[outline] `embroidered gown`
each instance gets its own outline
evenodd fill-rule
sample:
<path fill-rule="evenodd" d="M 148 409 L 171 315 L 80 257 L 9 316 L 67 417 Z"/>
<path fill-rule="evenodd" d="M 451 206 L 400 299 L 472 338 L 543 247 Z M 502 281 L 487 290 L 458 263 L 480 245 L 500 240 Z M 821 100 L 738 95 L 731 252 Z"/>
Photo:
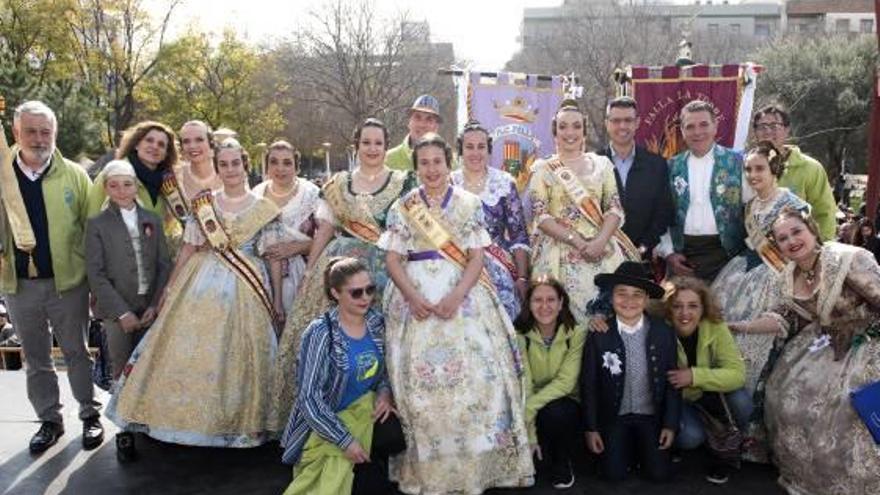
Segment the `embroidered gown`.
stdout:
<path fill-rule="evenodd" d="M 518 250 L 530 251 L 522 204 L 513 177 L 506 172 L 489 166 L 483 191 L 479 195 L 483 205 L 483 210 L 486 227 L 492 240 L 492 252 L 484 251 L 484 264 L 497 290 L 498 296 L 511 319 L 515 320 L 521 309 L 521 302 L 515 289 L 515 276 L 508 267 L 515 267 L 513 253 Z M 459 170 L 451 173 L 453 185 L 464 188 L 464 174 Z"/>
<path fill-rule="evenodd" d="M 771 230 L 772 223 L 783 208 L 808 209 L 807 204 L 785 188 L 779 188 L 776 193 L 770 200 L 763 202 L 755 197 L 748 202 L 745 210 L 746 244 L 749 249 L 744 253 L 730 260 L 716 278 L 711 287 L 723 312 L 726 321 L 745 321 L 753 319 L 777 304 L 780 297 L 781 280 L 775 270 L 765 263 L 755 251 L 766 239 Z M 772 334 L 750 334 L 736 333 L 734 336 L 746 362 L 746 388 L 750 393 L 754 391 L 758 378 L 767 360 L 774 338 Z"/>
<path fill-rule="evenodd" d="M 389 280 L 385 267 L 385 254 L 373 244 L 352 236 L 342 228 L 342 222 L 350 218 L 360 218 L 368 214 L 379 228 L 384 228 L 388 209 L 397 198 L 415 186 L 415 175 L 411 172 L 393 171 L 382 186 L 372 194 L 356 194 L 352 189 L 350 172 L 339 172 L 324 187 L 320 197 L 325 198 L 329 188 L 335 188 L 341 200 L 338 211 L 325 199 L 319 200 L 315 217 L 336 226 L 337 233 L 320 255 L 311 272 L 306 274 L 301 282 L 300 293 L 309 296 L 296 298 L 288 317 L 280 340 L 278 357 L 273 374 L 273 386 L 270 424 L 278 432 L 287 424 L 295 397 L 296 380 L 295 375 L 296 363 L 299 352 L 301 335 L 311 322 L 331 306 L 325 294 L 323 276 L 324 269 L 331 258 L 341 256 L 358 258 L 366 264 L 377 287 L 377 296 L 374 300 L 374 304 L 381 304 L 381 294 Z"/>
<path fill-rule="evenodd" d="M 386 355 L 391 383 L 404 431 L 407 450 L 391 460 L 391 477 L 405 494 L 448 493 L 478 494 L 491 487 L 529 486 L 532 482 L 533 469 L 524 418 L 523 374 L 514 329 L 498 298 L 481 283 L 476 283 L 452 319 L 444 321 L 433 316 L 421 321 L 415 320 L 403 295 L 394 284 L 389 285 L 384 295 L 384 312 L 386 319 Z M 420 293 L 432 304 L 436 304 L 454 288 L 463 273 L 459 266 L 436 255 L 433 244 L 410 225 L 402 210 L 404 201 L 426 201 L 420 188 L 397 201 L 388 215 L 388 228 L 378 243 L 381 248 L 419 259 L 405 262 L 406 273 Z M 487 247 L 492 241 L 482 224 L 482 205 L 478 196 L 451 186 L 446 198 L 434 213 L 462 250 Z"/>
<path fill-rule="evenodd" d="M 164 305 L 156 320 L 133 353 L 117 385 L 106 414 L 119 426 L 142 432 L 162 441 L 190 445 L 217 447 L 252 447 L 263 443 L 271 437 L 267 425 L 271 372 L 276 346 L 272 318 L 252 288 L 212 249 L 200 249 L 191 256 L 169 287 Z M 269 201 L 252 195 L 239 211 L 225 211 L 215 201 L 215 209 L 235 248 L 262 278 L 270 295 L 267 271 L 263 262 L 255 253 L 255 247 L 266 226 L 278 215 L 278 208 Z M 200 246 L 206 241 L 194 219 L 187 223 L 183 241 Z"/>
<path fill-rule="evenodd" d="M 780 483 L 792 494 L 840 495 L 880 493 L 880 449 L 850 402 L 849 392 L 880 379 L 880 268 L 871 253 L 860 248 L 832 242 L 823 244 L 820 256 L 820 278 L 816 291 L 804 300 L 794 295 L 794 266 L 791 262 L 782 273 L 782 304 L 769 314 L 788 332 L 787 340 L 779 339 L 770 360 L 764 393 L 764 417 L 774 457 L 780 472 Z M 830 339 L 820 339 L 825 333 Z"/>
<path fill-rule="evenodd" d="M 314 217 L 319 201 L 320 189 L 309 181 L 302 179 L 297 179 L 297 190 L 282 208 L 279 222 L 273 222 L 261 238 L 258 247 L 259 254 L 263 255 L 268 247 L 281 242 L 302 241 L 310 240 L 314 233 L 315 228 Z M 305 271 L 306 264 L 304 255 L 295 255 L 283 261 L 282 297 L 284 304 L 284 308 L 287 313 L 291 311 L 296 294 Z M 256 195 L 270 199 L 266 191 L 269 183 L 264 182 L 254 187 L 253 191 Z"/>
<path fill-rule="evenodd" d="M 559 180 L 548 166 L 548 160 L 541 160 L 535 163 L 528 190 L 532 211 L 532 279 L 542 275 L 551 275 L 562 283 L 571 298 L 571 310 L 579 324 L 585 324 L 587 320 L 586 309 L 587 302 L 593 300 L 599 292 L 593 281 L 596 274 L 613 272 L 625 259 L 619 245 L 613 240 L 608 243 L 605 256 L 598 262 L 586 262 L 569 243 L 558 241 L 543 233 L 538 226 L 547 218 L 553 219 L 567 229 L 576 232 L 587 240 L 599 234 L 599 229 L 585 219 Z M 587 194 L 599 200 L 603 213 L 615 213 L 621 220 L 622 227 L 624 215 L 616 185 L 613 165 L 608 158 L 592 153 L 585 153 L 582 158 L 585 162 L 585 173 L 577 177 Z"/>

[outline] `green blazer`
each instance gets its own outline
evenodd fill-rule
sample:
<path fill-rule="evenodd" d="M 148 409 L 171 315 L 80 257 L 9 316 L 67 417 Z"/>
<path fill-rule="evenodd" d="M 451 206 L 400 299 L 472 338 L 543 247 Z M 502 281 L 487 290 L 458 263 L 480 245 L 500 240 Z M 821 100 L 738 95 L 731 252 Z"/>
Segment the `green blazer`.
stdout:
<path fill-rule="evenodd" d="M 677 341 L 677 349 L 679 368 L 691 368 L 693 375 L 693 384 L 682 391 L 684 399 L 691 402 L 698 400 L 704 392 L 729 392 L 742 388 L 745 383 L 745 364 L 741 352 L 725 322 L 714 323 L 703 318 L 698 327 L 698 340 L 696 356 L 696 363 L 689 363 L 681 342 Z"/>

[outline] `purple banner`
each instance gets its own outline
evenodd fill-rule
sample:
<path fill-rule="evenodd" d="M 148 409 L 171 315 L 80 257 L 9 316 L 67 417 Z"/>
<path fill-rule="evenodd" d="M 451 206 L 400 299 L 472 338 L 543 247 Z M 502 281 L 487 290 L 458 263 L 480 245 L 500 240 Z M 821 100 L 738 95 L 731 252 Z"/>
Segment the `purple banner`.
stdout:
<path fill-rule="evenodd" d="M 518 78 L 512 73 L 498 73 L 496 77 L 487 77 L 478 72 L 473 72 L 469 75 L 467 91 L 467 118 L 477 120 L 490 131 L 493 139 L 493 149 L 489 165 L 507 171 L 516 178 L 520 192 L 525 188 L 531 165 L 537 159 L 552 154 L 554 150 L 551 128 L 551 120 L 563 97 L 562 77 L 556 76 L 549 80 L 540 80 L 536 74 Z"/>

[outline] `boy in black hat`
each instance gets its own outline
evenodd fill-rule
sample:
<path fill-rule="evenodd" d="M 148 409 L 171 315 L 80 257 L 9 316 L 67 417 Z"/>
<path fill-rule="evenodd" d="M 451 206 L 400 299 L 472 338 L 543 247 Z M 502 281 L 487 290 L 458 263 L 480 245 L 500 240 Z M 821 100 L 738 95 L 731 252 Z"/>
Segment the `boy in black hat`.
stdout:
<path fill-rule="evenodd" d="M 591 332 L 585 345 L 581 375 L 581 395 L 584 406 L 584 423 L 588 448 L 600 457 L 604 476 L 611 480 L 624 480 L 630 466 L 639 465 L 645 476 L 652 480 L 660 481 L 668 479 L 670 472 L 669 449 L 672 445 L 679 420 L 681 405 L 681 393 L 667 384 L 666 373 L 676 368 L 676 344 L 674 330 L 661 319 L 650 317 L 644 312 L 649 298 L 660 299 L 665 291 L 652 281 L 643 266 L 636 262 L 623 262 L 613 274 L 600 274 L 595 277 L 595 285 L 610 292 L 614 314 L 607 332 Z"/>

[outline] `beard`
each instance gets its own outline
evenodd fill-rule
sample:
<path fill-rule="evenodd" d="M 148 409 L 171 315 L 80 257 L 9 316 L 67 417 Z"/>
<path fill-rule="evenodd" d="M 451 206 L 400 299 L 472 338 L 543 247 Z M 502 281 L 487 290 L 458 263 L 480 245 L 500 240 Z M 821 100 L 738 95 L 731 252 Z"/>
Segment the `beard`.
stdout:
<path fill-rule="evenodd" d="M 31 158 L 35 161 L 42 165 L 50 159 L 54 153 L 55 149 L 55 145 L 44 148 L 32 148 L 25 152 L 23 150 L 23 155 L 27 158 Z"/>

